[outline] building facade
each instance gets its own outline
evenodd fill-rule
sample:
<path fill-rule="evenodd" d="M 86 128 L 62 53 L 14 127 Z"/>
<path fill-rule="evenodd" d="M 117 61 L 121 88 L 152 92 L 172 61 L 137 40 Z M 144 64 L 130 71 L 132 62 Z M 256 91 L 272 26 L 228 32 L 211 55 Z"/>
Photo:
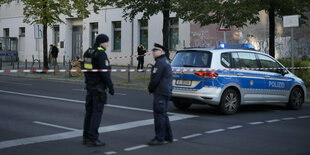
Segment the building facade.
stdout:
<path fill-rule="evenodd" d="M 98 14 L 93 13 L 86 19 L 81 19 L 74 17 L 61 16 L 63 23 L 48 28 L 48 44 L 56 44 L 59 50 L 58 62 L 68 61 L 74 59 L 74 57 L 79 56 L 93 44 L 97 35 L 101 33 L 107 34 L 110 38 L 110 46 L 107 50 L 108 56 L 112 58 L 110 62 L 114 65 L 126 65 L 130 64 L 137 65 L 137 60 L 123 57 L 137 55 L 137 48 L 142 41 L 148 50 L 145 60 L 145 65 L 154 62 L 150 52 L 154 43 L 162 43 L 162 33 L 163 17 L 161 13 L 153 16 L 148 20 L 142 20 L 142 14 L 138 14 L 132 22 L 125 20 L 122 16 L 122 9 L 108 7 L 99 11 Z M 20 61 L 36 59 L 43 60 L 43 47 L 42 30 L 39 25 L 30 25 L 23 22 L 23 6 L 21 2 L 17 1 L 9 4 L 5 4 L 0 7 L 0 37 L 12 37 L 18 39 L 18 56 Z M 176 18 L 172 12 L 169 27 L 170 32 L 169 37 L 169 48 L 171 51 L 171 58 L 173 58 L 176 49 L 181 49 L 185 47 L 216 47 L 224 41 L 224 32 L 218 31 L 219 24 L 213 24 L 202 27 L 198 24 L 190 22 L 184 22 L 180 19 Z M 294 28 L 294 38 L 290 39 L 290 28 L 283 28 L 282 19 L 276 18 L 276 27 L 275 54 L 276 58 L 287 59 L 291 58 L 291 39 L 293 42 L 293 50 L 297 59 L 310 59 L 310 30 L 308 26 L 310 22 L 306 21 L 307 25 L 303 25 L 298 28 Z M 226 32 L 227 43 L 250 43 L 254 45 L 256 49 L 268 53 L 269 47 L 269 29 L 268 16 L 263 10 L 260 14 L 260 22 L 255 25 L 251 25 L 241 28 L 237 28 L 231 27 L 231 31 Z M 307 16 L 310 20 L 310 13 L 306 13 Z"/>
<path fill-rule="evenodd" d="M 110 60 L 112 65 L 127 65 L 131 63 L 131 59 L 123 57 L 134 55 L 137 55 L 137 48 L 142 41 L 146 47 L 148 52 L 145 58 L 146 64 L 154 61 L 150 52 L 154 43 L 162 43 L 162 33 L 163 17 L 161 13 L 153 16 L 148 20 L 142 20 L 142 14 L 137 15 L 133 21 L 126 21 L 122 16 L 122 9 L 108 7 L 99 11 L 98 14 L 92 13 L 87 19 L 71 18 L 64 16 L 60 17 L 65 22 L 48 28 L 48 44 L 56 44 L 59 50 L 58 62 L 68 61 L 73 59 L 77 56 L 82 56 L 83 52 L 87 50 L 94 42 L 97 35 L 101 33 L 107 34 L 110 38 L 110 45 L 107 51 L 108 56 L 114 59 Z M 11 2 L 13 3 L 3 5 L 0 9 L 0 37 L 13 37 L 18 39 L 18 55 L 20 61 L 28 60 L 32 61 L 32 56 L 36 59 L 43 60 L 43 39 L 40 25 L 30 25 L 23 22 L 23 6 L 21 2 Z M 181 20 L 176 18 L 174 14 L 171 14 L 170 23 L 169 47 L 173 54 L 176 49 L 190 46 L 190 23 L 185 23 Z M 137 60 L 133 57 L 133 65 L 137 65 Z"/>

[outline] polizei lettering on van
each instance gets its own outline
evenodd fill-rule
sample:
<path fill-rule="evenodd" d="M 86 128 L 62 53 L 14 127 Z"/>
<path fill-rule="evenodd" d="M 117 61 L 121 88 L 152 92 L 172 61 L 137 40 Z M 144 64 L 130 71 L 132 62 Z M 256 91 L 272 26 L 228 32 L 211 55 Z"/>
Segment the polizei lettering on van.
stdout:
<path fill-rule="evenodd" d="M 269 87 L 278 88 L 285 88 L 285 83 L 283 82 L 281 82 L 269 81 Z"/>

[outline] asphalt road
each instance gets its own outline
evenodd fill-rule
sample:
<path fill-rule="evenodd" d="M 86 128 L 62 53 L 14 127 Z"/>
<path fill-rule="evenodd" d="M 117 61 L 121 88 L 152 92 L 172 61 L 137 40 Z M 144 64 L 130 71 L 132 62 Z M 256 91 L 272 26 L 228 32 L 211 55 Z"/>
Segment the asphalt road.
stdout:
<path fill-rule="evenodd" d="M 195 105 L 187 111 L 180 111 L 169 104 L 169 114 L 174 135 L 176 142 L 153 147 L 145 145 L 154 135 L 152 108 L 152 96 L 148 95 L 146 91 L 126 88 L 116 88 L 116 95 L 108 97 L 108 104 L 105 108 L 100 129 L 100 138 L 108 144 L 104 147 L 87 147 L 82 144 L 82 129 L 84 114 L 84 99 L 85 93 L 83 83 L 72 83 L 0 76 L 0 155 L 15 154 L 86 154 L 124 154 L 135 155 L 158 154 L 189 155 L 222 154 L 237 155 L 262 154 L 309 155 L 310 151 L 309 143 L 310 139 L 310 104 L 305 104 L 299 111 L 287 110 L 284 105 L 254 105 L 242 106 L 238 114 L 227 116 L 220 115 L 213 107 Z"/>

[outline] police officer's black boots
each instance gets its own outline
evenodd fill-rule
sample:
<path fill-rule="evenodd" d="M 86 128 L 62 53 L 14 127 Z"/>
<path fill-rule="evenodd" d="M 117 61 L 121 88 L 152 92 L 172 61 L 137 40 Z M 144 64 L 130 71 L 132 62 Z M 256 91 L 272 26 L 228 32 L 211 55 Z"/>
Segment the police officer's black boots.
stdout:
<path fill-rule="evenodd" d="M 90 140 L 87 142 L 86 143 L 87 146 L 92 147 L 103 146 L 107 145 L 106 144 L 98 139 L 94 140 Z"/>
<path fill-rule="evenodd" d="M 85 145 L 89 143 L 90 141 L 91 140 L 87 137 L 84 137 L 83 135 L 83 144 Z"/>
<path fill-rule="evenodd" d="M 148 141 L 148 145 L 163 145 L 167 143 L 164 141 L 160 141 L 156 138 L 152 139 L 149 143 Z"/>

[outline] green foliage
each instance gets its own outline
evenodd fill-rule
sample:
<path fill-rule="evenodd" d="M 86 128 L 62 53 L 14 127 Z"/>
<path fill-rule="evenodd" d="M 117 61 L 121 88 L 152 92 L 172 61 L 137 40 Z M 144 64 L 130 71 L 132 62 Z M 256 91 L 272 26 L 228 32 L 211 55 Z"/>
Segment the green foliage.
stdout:
<path fill-rule="evenodd" d="M 92 5 L 93 10 L 96 14 L 99 9 L 99 6 L 105 6 L 109 4 L 110 3 L 106 0 L 20 0 L 23 4 L 24 8 L 23 7 L 24 21 L 26 23 L 33 24 L 40 23 L 48 26 L 52 26 L 56 24 L 63 23 L 64 21 L 59 17 L 63 15 L 71 17 L 76 16 L 80 18 L 86 18 L 91 14 L 90 10 L 91 6 L 89 5 Z M 10 3 L 14 0 L 0 0 L 0 4 Z"/>
<path fill-rule="evenodd" d="M 268 13 L 271 8 L 274 9 L 276 17 L 282 17 L 286 15 L 298 14 L 302 16 L 303 21 L 307 20 L 307 17 L 303 14 L 309 10 L 310 4 L 309 0 L 190 0 L 192 1 L 184 0 L 179 0 L 177 9 L 176 11 L 178 16 L 186 21 L 190 21 L 199 22 L 202 26 L 211 24 L 220 23 L 224 14 L 225 16 L 226 23 L 232 26 L 241 27 L 245 26 L 249 23 L 252 24 L 256 24 L 259 20 L 259 12 L 264 10 Z"/>
<path fill-rule="evenodd" d="M 308 90 L 310 90 L 310 69 L 296 69 L 298 70 L 294 70 L 294 74 L 303 80 Z M 310 61 L 306 61 L 296 60 L 294 62 L 294 66 L 297 67 L 310 67 Z M 281 60 L 283 59 L 277 61 L 281 62 L 285 67 L 289 67 L 293 66 L 291 64 L 291 60 Z M 292 72 L 291 68 L 290 71 Z"/>
<path fill-rule="evenodd" d="M 110 0 L 114 5 L 120 8 L 123 8 L 123 17 L 130 20 L 134 19 L 137 14 L 139 13 L 143 13 L 143 17 L 144 19 L 148 19 L 152 16 L 158 14 L 159 12 L 168 11 L 170 12 L 174 10 L 174 4 L 178 1 L 176 0 Z"/>

